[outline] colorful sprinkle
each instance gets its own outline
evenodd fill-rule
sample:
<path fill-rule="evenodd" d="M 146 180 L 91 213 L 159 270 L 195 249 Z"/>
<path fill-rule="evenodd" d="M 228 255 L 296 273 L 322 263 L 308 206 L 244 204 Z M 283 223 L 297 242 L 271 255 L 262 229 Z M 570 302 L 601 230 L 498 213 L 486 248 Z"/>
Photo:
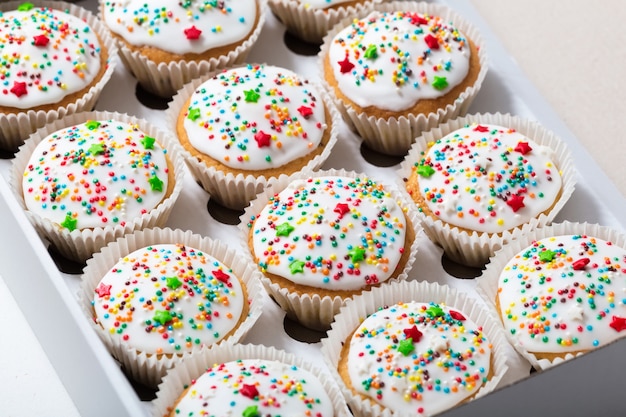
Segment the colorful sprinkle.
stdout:
<path fill-rule="evenodd" d="M 183 126 L 192 147 L 199 152 L 210 157 L 226 167 L 248 171 L 278 168 L 298 159 L 306 160 L 314 153 L 318 153 L 329 128 L 326 119 L 326 113 L 322 97 L 313 86 L 293 72 L 283 68 L 261 65 L 247 65 L 220 72 L 197 87 L 190 100 Z"/>
<path fill-rule="evenodd" d="M 562 182 L 561 173 L 552 158 L 553 153 L 550 149 L 507 127 L 485 124 L 471 124 L 458 129 L 429 144 L 421 144 L 422 151 L 416 158 L 412 172 L 407 182 L 407 189 L 425 213 L 450 225 L 476 232 L 498 233 L 519 227 L 552 207 L 561 190 Z"/>
<path fill-rule="evenodd" d="M 241 283 L 228 267 L 209 255 L 195 248 L 181 244 L 159 244 L 138 249 L 123 257 L 106 273 L 97 287 L 92 301 L 97 323 L 111 336 L 139 351 L 151 354 L 186 352 L 201 346 L 209 346 L 222 340 L 238 324 L 248 302 L 245 298 Z"/>
<path fill-rule="evenodd" d="M 498 282 L 498 296 L 501 317 L 507 331 L 514 338 L 513 342 L 538 355 L 548 352 L 563 356 L 568 352 L 584 352 L 609 343 L 616 339 L 626 327 L 626 298 L 624 294 L 626 286 L 626 249 L 606 240 L 586 235 L 568 234 L 540 239 L 534 242 L 513 256 L 503 269 Z"/>
<path fill-rule="evenodd" d="M 212 365 L 199 377 L 191 382 L 188 389 L 172 412 L 176 415 L 185 416 L 279 417 L 288 415 L 298 416 L 323 417 L 335 415 L 332 402 L 317 377 L 312 373 L 303 368 L 271 360 L 253 359 L 242 359 Z"/>
<path fill-rule="evenodd" d="M 360 324 L 350 338 L 347 359 L 347 373 L 356 392 L 382 405 L 393 414 L 406 415 L 433 415 L 448 409 L 474 395 L 487 380 L 490 371 L 491 355 L 491 346 L 480 326 L 467 319 L 462 322 L 452 317 L 450 307 L 435 303 L 403 302 L 376 310 Z"/>
<path fill-rule="evenodd" d="M 37 109 L 44 105 L 60 102 L 70 94 L 79 93 L 93 83 L 104 65 L 103 50 L 95 33 L 82 18 L 72 15 L 68 10 L 49 7 L 35 6 L 31 3 L 23 3 L 15 10 L 8 10 L 0 13 L 0 48 L 2 55 L 0 62 L 0 73 L 3 87 L 0 91 L 0 106 L 18 109 Z"/>
<path fill-rule="evenodd" d="M 330 176 L 295 180 L 283 190 L 272 196 L 266 204 L 250 220 L 252 247 L 258 267 L 264 272 L 286 278 L 297 284 L 334 291 L 363 289 L 380 283 L 392 276 L 404 254 L 407 223 L 403 207 L 383 185 L 368 178 L 354 178 Z"/>
<path fill-rule="evenodd" d="M 186 38 L 189 40 L 195 40 L 199 39 L 202 32 L 201 30 L 192 25 L 191 27 L 184 29 L 184 33 Z"/>
<path fill-rule="evenodd" d="M 138 125 L 111 120 L 92 121 L 68 127 L 52 133 L 43 139 L 34 150 L 25 168 L 22 181 L 25 203 L 29 211 L 71 230 L 122 225 L 149 212 L 160 203 L 170 181 L 167 165 L 166 150 L 156 143 L 147 151 L 140 141 L 146 137 Z"/>

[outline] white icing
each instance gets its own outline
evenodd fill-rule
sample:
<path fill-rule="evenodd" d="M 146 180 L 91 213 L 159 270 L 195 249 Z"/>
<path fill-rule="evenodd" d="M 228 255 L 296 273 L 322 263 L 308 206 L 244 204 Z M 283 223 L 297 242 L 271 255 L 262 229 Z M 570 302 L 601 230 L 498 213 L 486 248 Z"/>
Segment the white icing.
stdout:
<path fill-rule="evenodd" d="M 489 373 L 491 353 L 491 348 L 481 329 L 461 312 L 441 305 L 411 302 L 397 304 L 374 313 L 361 323 L 349 341 L 350 348 L 347 360 L 348 371 L 353 388 L 358 392 L 367 396 L 398 415 L 433 415 L 452 407 L 478 391 Z M 404 331 L 414 327 L 422 334 L 416 339 Z M 436 317 L 428 313 L 433 306 L 441 308 L 442 316 Z M 356 370 L 366 363 L 369 368 L 364 372 Z M 460 319 L 450 315 L 450 311 L 461 314 Z M 375 359 L 382 358 L 382 361 L 369 361 Z M 393 387 L 404 387 L 394 391 Z"/>
<path fill-rule="evenodd" d="M 211 49 L 242 41 L 253 29 L 258 11 L 257 0 L 223 0 L 215 1 L 193 0 L 178 1 L 166 0 L 125 0 L 123 1 L 103 1 L 103 19 L 108 27 L 131 44 L 138 46 L 151 46 L 174 54 L 202 53 Z M 185 31 L 193 27 L 202 31 L 196 39 L 189 39 Z"/>
<path fill-rule="evenodd" d="M 321 95 L 315 88 L 290 70 L 271 66 L 248 66 L 224 71 L 200 85 L 191 97 L 184 126 L 192 147 L 231 168 L 247 170 L 258 170 L 280 167 L 315 150 L 321 142 L 324 133 L 327 129 L 324 105 Z M 269 135 L 264 139 L 257 139 L 260 134 Z"/>
<path fill-rule="evenodd" d="M 95 32 L 82 20 L 66 12 L 54 9 L 33 7 L 29 10 L 0 12 L 0 44 L 2 52 L 2 59 L 0 63 L 0 106 L 26 109 L 59 102 L 66 96 L 84 89 L 95 79 L 101 68 L 101 47 Z"/>
<path fill-rule="evenodd" d="M 365 18 L 355 22 L 342 30 L 333 38 L 329 48 L 329 58 L 339 90 L 348 98 L 361 107 L 373 106 L 392 111 L 400 111 L 415 105 L 419 100 L 436 98 L 444 95 L 464 80 L 469 70 L 470 49 L 463 35 L 450 24 L 435 16 L 429 17 L 429 23 L 415 24 L 418 14 L 411 12 L 381 12 L 375 11 Z M 445 77 L 448 85 L 443 88 L 434 88 L 435 77 Z M 439 49 L 431 48 L 426 42 L 426 37 L 439 39 Z M 339 62 L 346 60 L 355 66 L 348 71 L 343 73 Z M 366 52 L 367 48 L 376 46 L 376 56 L 370 58 Z"/>
<path fill-rule="evenodd" d="M 75 228 L 79 229 L 122 225 L 150 211 L 164 198 L 169 181 L 165 148 L 155 141 L 152 145 L 145 145 L 147 135 L 135 125 L 112 120 L 104 121 L 91 121 L 62 129 L 47 136 L 36 146 L 26 166 L 23 179 L 23 193 L 26 206 L 29 211 L 71 230 Z M 75 221 L 75 225 L 67 227 Z"/>
<path fill-rule="evenodd" d="M 255 359 L 245 359 L 221 364 L 217 364 L 210 368 L 192 383 L 175 408 L 175 414 L 182 416 L 241 416 L 245 415 L 269 417 L 288 416 L 305 416 L 332 417 L 334 412 L 331 400 L 316 376 L 302 368 L 274 361 Z M 251 412 L 256 406 L 256 414 Z M 244 414 L 247 409 L 252 414 Z"/>
<path fill-rule="evenodd" d="M 330 290 L 357 290 L 386 280 L 391 276 L 403 253 L 406 231 L 406 221 L 402 209 L 382 186 L 368 179 L 356 179 L 330 176 L 292 182 L 286 189 L 275 195 L 256 217 L 253 227 L 253 248 L 260 267 L 265 271 L 288 279 L 298 284 Z M 288 225 L 294 229 L 285 235 L 283 228 Z M 338 208 L 345 208 L 345 214 L 337 213 Z"/>
<path fill-rule="evenodd" d="M 416 165 L 427 165 L 435 169 L 432 175 L 420 175 L 418 170 L 420 191 L 431 211 L 444 222 L 467 229 L 490 233 L 498 233 L 523 224 L 552 206 L 561 188 L 562 181 L 558 168 L 550 158 L 551 152 L 518 132 L 494 125 L 471 125 L 453 132 L 434 143 L 428 150 L 426 154 Z M 504 199 L 510 199 L 510 194 L 518 194 L 523 197 L 523 207 L 514 210 Z M 526 143 L 533 149 L 525 154 L 515 150 L 520 142 Z"/>
<path fill-rule="evenodd" d="M 144 353 L 173 353 L 189 351 L 194 348 L 219 342 L 238 324 L 245 301 L 244 294 L 238 278 L 223 264 L 211 256 L 196 249 L 178 244 L 159 244 L 137 250 L 121 259 L 102 279 L 94 294 L 93 305 L 97 321 L 110 335 Z"/>
<path fill-rule="evenodd" d="M 626 320 L 626 250 L 601 239 L 577 235 L 568 235 L 543 239 L 519 252 L 504 267 L 499 280 L 499 298 L 501 314 L 505 327 L 514 339 L 530 352 L 568 352 L 593 349 L 626 335 L 626 327 L 611 327 L 614 318 Z M 590 262 L 580 270 L 574 268 L 576 262 L 585 257 Z M 554 252 L 553 260 L 542 260 L 539 254 L 548 251 Z"/>

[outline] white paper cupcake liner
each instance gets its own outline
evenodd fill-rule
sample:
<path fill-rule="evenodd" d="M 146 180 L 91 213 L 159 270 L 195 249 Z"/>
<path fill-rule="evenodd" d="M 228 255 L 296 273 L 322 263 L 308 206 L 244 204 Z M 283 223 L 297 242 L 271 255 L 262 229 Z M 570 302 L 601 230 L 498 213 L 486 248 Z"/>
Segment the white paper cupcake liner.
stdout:
<path fill-rule="evenodd" d="M 331 373 L 338 383 L 354 415 L 358 417 L 390 417 L 396 414 L 371 401 L 365 401 L 352 393 L 343 381 L 337 370 L 342 348 L 362 321 L 381 307 L 395 304 L 399 302 L 436 302 L 457 309 L 479 326 L 481 326 L 487 338 L 492 345 L 492 362 L 493 377 L 475 393 L 474 399 L 479 398 L 497 389 L 526 377 L 529 373 L 529 364 L 522 362 L 507 342 L 503 331 L 490 311 L 478 300 L 447 286 L 423 281 L 401 281 L 379 287 L 348 300 L 337 316 L 326 338 L 322 339 L 321 349 Z"/>
<path fill-rule="evenodd" d="M 326 296 L 322 297 L 317 294 L 299 294 L 282 287 L 263 275 L 262 282 L 269 294 L 286 313 L 288 317 L 311 329 L 322 330 L 327 330 L 333 320 L 335 315 L 344 304 L 346 299 L 340 296 Z M 249 219 L 260 212 L 272 196 L 283 190 L 293 181 L 310 177 L 339 176 L 354 178 L 369 178 L 369 176 L 350 171 L 330 169 L 317 171 L 310 173 L 300 173 L 287 177 L 281 178 L 269 188 L 257 196 L 244 211 L 239 224 L 242 248 L 247 259 L 254 263 L 250 249 L 247 243 L 249 231 L 248 225 Z M 390 282 L 406 280 L 413 265 L 418 249 L 422 228 L 419 218 L 412 204 L 394 188 L 383 182 L 395 201 L 399 202 L 411 224 L 415 237 L 410 249 L 410 255 L 401 273 L 396 277 L 386 281 L 379 285 L 385 285 Z"/>
<path fill-rule="evenodd" d="M 534 229 L 549 224 L 566 204 L 574 191 L 576 182 L 576 172 L 572 156 L 565 142 L 553 133 L 534 121 L 524 119 L 508 114 L 491 113 L 469 115 L 452 120 L 418 136 L 397 172 L 400 184 L 410 175 L 415 163 L 421 158 L 421 153 L 428 149 L 428 143 L 435 141 L 458 129 L 473 123 L 492 124 L 512 128 L 540 144 L 548 147 L 554 151 L 554 161 L 561 173 L 562 181 L 561 194 L 549 212 L 533 218 L 527 223 L 501 233 L 469 233 L 442 221 L 420 213 L 425 232 L 433 242 L 441 246 L 448 257 L 458 263 L 476 267 L 483 267 L 491 255 L 505 243 L 528 233 Z M 398 186 L 404 189 L 404 184 Z"/>
<path fill-rule="evenodd" d="M 323 369 L 299 357 L 278 349 L 261 345 L 243 344 L 237 344 L 230 346 L 220 345 L 204 351 L 200 354 L 188 357 L 168 372 L 159 386 L 156 399 L 152 401 L 151 413 L 152 417 L 163 417 L 168 416 L 174 404 L 185 388 L 189 385 L 191 381 L 200 377 L 210 366 L 231 361 L 249 359 L 258 359 L 276 361 L 290 365 L 294 365 L 310 372 L 318 378 L 332 402 L 335 417 L 350 417 L 351 415 L 336 383 Z"/>
<path fill-rule="evenodd" d="M 307 7 L 305 2 L 294 0 L 268 0 L 268 4 L 270 9 L 286 27 L 288 31 L 296 36 L 300 39 L 310 43 L 320 44 L 327 33 L 335 24 L 348 17 L 362 14 L 366 10 L 370 8 L 375 4 L 380 3 L 382 0 L 365 1 L 357 5 L 344 7 L 339 4 L 337 8 L 319 9 L 320 8 Z"/>
<path fill-rule="evenodd" d="M 281 178 L 287 177 L 286 173 L 277 177 L 268 177 L 256 174 L 252 171 L 243 171 L 236 175 L 224 172 L 214 167 L 210 167 L 200 162 L 188 151 L 181 146 L 189 171 L 202 188 L 208 192 L 211 198 L 228 208 L 240 210 L 247 206 L 252 199 L 258 194 Z M 341 122 L 341 118 L 331 99 L 321 86 L 310 80 L 310 82 L 321 95 L 331 118 L 331 125 L 330 137 L 322 153 L 310 159 L 308 163 L 300 169 L 303 173 L 318 169 L 328 158 L 337 140 Z M 183 110 L 186 102 L 198 86 L 215 75 L 215 71 L 185 85 L 173 98 L 166 112 L 167 123 L 170 130 L 175 133 L 178 116 Z"/>
<path fill-rule="evenodd" d="M 139 352 L 135 348 L 115 337 L 96 323 L 92 306 L 93 294 L 103 276 L 123 257 L 136 250 L 155 244 L 174 244 L 179 243 L 199 250 L 213 257 L 232 269 L 233 272 L 245 285 L 250 302 L 248 315 L 231 336 L 218 342 L 218 344 L 231 344 L 240 341 L 247 333 L 261 315 L 262 311 L 263 298 L 260 274 L 254 265 L 247 262 L 242 262 L 240 254 L 235 250 L 222 242 L 198 235 L 190 231 L 154 228 L 141 230 L 125 236 L 110 244 L 97 253 L 89 260 L 82 276 L 82 283 L 78 295 L 80 305 L 86 317 L 114 358 L 120 362 L 128 375 L 133 379 L 149 386 L 157 386 L 168 369 L 187 357 L 192 356 L 205 349 L 209 346 L 196 346 L 190 351 L 175 355 L 163 355 L 159 357 L 152 352 Z"/>
<path fill-rule="evenodd" d="M 496 308 L 496 299 L 500 274 L 506 265 L 515 255 L 531 245 L 535 241 L 554 236 L 579 234 L 591 236 L 608 241 L 620 247 L 626 248 L 626 235 L 622 232 L 609 227 L 590 223 L 565 222 L 557 223 L 534 230 L 505 245 L 491 257 L 489 263 L 478 280 L 477 292 L 485 301 L 495 316 L 500 318 L 500 314 Z M 557 358 L 552 361 L 545 359 L 539 359 L 520 344 L 515 339 L 509 332 L 505 332 L 510 342 L 519 353 L 530 362 L 536 370 L 545 370 L 575 357 L 573 354 L 566 354 L 564 358 Z M 500 326 L 504 329 L 502 322 L 498 320 Z"/>
<path fill-rule="evenodd" d="M 481 88 L 489 66 L 485 45 L 478 30 L 454 11 L 443 5 L 434 3 L 411 1 L 384 2 L 366 10 L 357 16 L 348 17 L 334 26 L 324 38 L 324 42 L 318 55 L 318 65 L 320 69 L 320 77 L 325 87 L 335 102 L 347 125 L 362 138 L 363 142 L 370 148 L 381 153 L 391 155 L 405 155 L 410 148 L 416 137 L 446 121 L 465 114 Z M 373 10 L 391 12 L 401 10 L 433 15 L 442 17 L 447 21 L 452 21 L 459 30 L 477 46 L 481 68 L 474 84 L 463 91 L 454 103 L 440 109 L 436 113 L 422 114 L 412 114 L 407 117 L 377 118 L 363 113 L 359 113 L 347 103 L 337 97 L 332 87 L 327 83 L 323 74 L 323 64 L 329 50 L 331 42 L 335 35 L 351 23 L 354 18 L 363 18 Z"/>
<path fill-rule="evenodd" d="M 0 148 L 7 150 L 14 151 L 23 144 L 25 139 L 39 128 L 56 120 L 75 113 L 86 111 L 92 111 L 103 89 L 110 79 L 114 71 L 116 62 L 114 58 L 118 52 L 116 44 L 108 31 L 97 17 L 89 11 L 77 5 L 61 1 L 51 1 L 31 0 L 36 7 L 48 7 L 60 10 L 68 10 L 70 14 L 84 20 L 98 35 L 103 46 L 107 51 L 109 60 L 105 63 L 107 67 L 101 78 L 79 99 L 72 103 L 49 111 L 40 110 L 36 111 L 26 109 L 22 110 L 16 109 L 16 113 L 0 113 Z M 21 5 L 23 1 L 0 2 L 0 11 L 14 10 Z"/>
<path fill-rule="evenodd" d="M 43 239 L 47 241 L 63 256 L 69 259 L 81 262 L 86 260 L 103 247 L 117 238 L 136 230 L 151 227 L 164 226 L 182 189 L 185 170 L 183 157 L 178 143 L 169 132 L 159 129 L 145 120 L 124 114 L 109 112 L 96 111 L 76 113 L 50 123 L 34 132 L 20 148 L 13 161 L 9 175 L 9 184 L 17 201 L 26 212 L 27 217 Z M 166 149 L 174 170 L 174 178 L 175 184 L 171 194 L 156 207 L 147 213 L 128 222 L 124 226 L 119 225 L 70 231 L 49 220 L 27 210 L 24 200 L 22 184 L 23 175 L 30 157 L 37 146 L 45 137 L 61 129 L 91 120 L 107 120 L 109 119 L 134 124 L 151 136 Z"/>
<path fill-rule="evenodd" d="M 217 69 L 233 66 L 245 62 L 251 49 L 258 39 L 265 21 L 265 17 L 267 6 L 267 0 L 258 0 L 259 18 L 257 24 L 252 33 L 244 42 L 233 50 L 224 55 L 206 60 L 194 61 L 180 61 L 165 63 L 157 63 L 149 59 L 138 51 L 134 51 L 121 42 L 118 42 L 120 58 L 126 68 L 146 90 L 159 96 L 169 98 L 190 81 Z"/>

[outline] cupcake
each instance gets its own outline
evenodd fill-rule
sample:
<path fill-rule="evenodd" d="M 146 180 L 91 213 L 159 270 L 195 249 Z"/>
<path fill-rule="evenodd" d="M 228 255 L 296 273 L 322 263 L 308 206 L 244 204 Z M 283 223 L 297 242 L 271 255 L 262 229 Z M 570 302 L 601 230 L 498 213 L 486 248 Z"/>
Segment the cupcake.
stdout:
<path fill-rule="evenodd" d="M 211 71 L 244 62 L 250 49 L 257 40 L 264 22 L 265 10 L 265 0 L 226 0 L 209 2 L 196 0 L 177 2 L 166 0 L 149 1 L 137 0 L 114 1 L 100 0 L 102 19 L 120 45 L 120 55 L 125 65 L 143 87 L 151 92 L 164 97 L 170 97 L 185 84 L 198 77 Z"/>
<path fill-rule="evenodd" d="M 323 171 L 289 177 L 256 198 L 245 211 L 240 224 L 247 252 L 263 273 L 263 282 L 270 294 L 291 318 L 310 328 L 326 330 L 345 299 L 387 282 L 404 279 L 411 267 L 416 253 L 420 229 L 415 213 L 407 209 L 408 204 L 391 188 L 366 176 L 342 171 Z"/>
<path fill-rule="evenodd" d="M 380 0 L 269 0 L 268 3 L 270 9 L 286 27 L 288 31 L 304 41 L 316 44 L 320 44 L 327 33 L 334 25 L 347 17 L 357 15 L 367 8 L 371 7 L 375 4 L 380 2 Z"/>
<path fill-rule="evenodd" d="M 333 376 L 337 379 L 351 409 L 356 416 L 406 415 L 431 416 L 491 392 L 498 386 L 505 373 L 510 372 L 507 365 L 506 341 L 501 329 L 485 307 L 465 295 L 445 286 L 413 281 L 403 281 L 380 287 L 349 300 L 341 311 L 326 338 L 322 340 L 322 351 Z"/>
<path fill-rule="evenodd" d="M 131 378 L 150 386 L 156 386 L 167 370 L 184 358 L 216 344 L 236 342 L 243 337 L 261 314 L 262 289 L 255 266 L 240 261 L 237 252 L 222 243 L 186 231 L 166 229 L 146 229 L 124 237 L 108 246 L 89 260 L 84 272 L 80 298 L 83 309 L 106 346 Z"/>
<path fill-rule="evenodd" d="M 259 345 L 234 345 L 215 347 L 198 355 L 187 358 L 168 372 L 157 392 L 157 398 L 153 401 L 152 416 L 157 417 L 189 416 L 193 415 L 238 416 L 264 416 L 287 415 L 292 416 L 347 417 L 351 416 L 334 380 L 309 362 L 281 350 Z"/>
<path fill-rule="evenodd" d="M 546 369 L 552 366 L 610 343 L 626 335 L 626 300 L 623 295 L 626 284 L 626 236 L 622 233 L 607 227 L 594 224 L 565 222 L 542 228 L 508 243 L 492 257 L 480 280 L 480 288 L 486 299 L 495 309 L 513 346 L 531 362 L 536 369 Z"/>
<path fill-rule="evenodd" d="M 171 129 L 175 131 L 184 149 L 189 168 L 195 178 L 210 195 L 223 206 L 234 209 L 242 209 L 265 187 L 282 175 L 289 175 L 298 171 L 315 169 L 328 157 L 335 143 L 339 126 L 339 115 L 320 88 L 290 70 L 274 66 L 249 64 L 245 66 L 222 70 L 189 84 L 177 94 L 167 111 Z"/>
<path fill-rule="evenodd" d="M 125 234 L 141 228 L 164 225 L 182 188 L 184 171 L 183 161 L 175 140 L 165 132 L 157 129 L 145 121 L 121 114 L 104 112 L 89 112 L 72 115 L 45 126 L 32 135 L 19 150 L 12 164 L 11 181 L 13 191 L 36 230 L 64 257 L 77 261 L 84 261 L 108 243 Z"/>
<path fill-rule="evenodd" d="M 535 228 L 548 224 L 565 204 L 574 190 L 575 173 L 571 156 L 564 142 L 536 123 L 508 115 L 479 114 L 456 119 L 426 133 L 417 139 L 398 172 L 408 192 L 420 211 L 426 232 L 433 241 L 443 247 L 446 256 L 461 264 L 478 267 L 484 266 L 490 256 L 506 242 Z"/>
<path fill-rule="evenodd" d="M 423 2 L 383 2 L 368 14 L 346 19 L 335 26 L 325 38 L 319 54 L 321 77 L 349 126 L 358 133 L 368 147 L 383 154 L 405 155 L 415 138 L 422 132 L 466 112 L 479 89 L 487 71 L 486 55 L 477 31 L 455 13 L 444 6 Z"/>
<path fill-rule="evenodd" d="M 5 2 L 0 5 L 0 42 L 3 58 L 0 62 L 0 71 L 2 75 L 0 97 L 0 148 L 14 152 L 32 132 L 48 123 L 72 113 L 91 110 L 105 85 L 111 77 L 114 67 L 110 60 L 117 52 L 114 42 L 97 17 L 81 7 L 60 1 L 36 1 L 32 2 Z"/>

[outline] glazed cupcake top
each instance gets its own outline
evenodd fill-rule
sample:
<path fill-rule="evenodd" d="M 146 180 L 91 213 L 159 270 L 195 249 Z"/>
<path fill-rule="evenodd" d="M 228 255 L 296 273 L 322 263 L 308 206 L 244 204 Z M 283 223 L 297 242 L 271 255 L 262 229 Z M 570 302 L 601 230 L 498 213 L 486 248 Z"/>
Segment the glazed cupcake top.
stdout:
<path fill-rule="evenodd" d="M 68 12 L 44 7 L 36 7 L 31 3 L 25 2 L 19 6 L 17 10 L 0 12 L 0 46 L 3 58 L 0 62 L 0 106 L 26 109 L 58 102 L 68 95 L 86 88 L 95 78 L 104 64 L 101 60 L 101 47 L 97 35 L 88 24 Z"/>
<path fill-rule="evenodd" d="M 366 318 L 353 334 L 349 342 L 349 353 L 347 357 L 347 367 L 353 388 L 359 393 L 366 395 L 383 406 L 401 415 L 433 415 L 452 407 L 477 392 L 487 379 L 490 369 L 491 347 L 481 328 L 459 311 L 440 304 L 409 302 L 400 303 L 378 311 Z"/>
<path fill-rule="evenodd" d="M 336 34 L 330 42 L 328 56 L 338 87 L 346 97 L 361 107 L 375 106 L 389 111 L 400 111 L 412 107 L 420 100 L 441 97 L 464 80 L 469 70 L 470 47 L 466 38 L 450 23 L 439 17 L 405 11 L 389 12 L 376 11 L 361 20 L 356 20 Z"/>
<path fill-rule="evenodd" d="M 414 169 L 418 175 L 421 194 L 432 213 L 446 223 L 478 232 L 496 233 L 511 229 L 523 224 L 551 207 L 559 194 L 562 182 L 559 170 L 553 161 L 554 152 L 549 148 L 539 144 L 512 129 L 493 125 L 472 124 L 455 131 L 435 142 L 415 165 Z"/>
<path fill-rule="evenodd" d="M 199 86 L 192 95 L 185 113 L 184 128 L 192 146 L 204 154 L 229 167 L 244 170 L 260 170 L 282 166 L 315 150 L 321 142 L 324 132 L 328 129 L 322 97 L 315 87 L 291 71 L 283 68 L 261 65 L 250 65 L 227 70 L 219 73 Z"/>
<path fill-rule="evenodd" d="M 332 417 L 334 414 L 333 405 L 318 378 L 306 369 L 276 361 L 257 359 L 245 359 L 215 365 L 205 371 L 200 377 L 193 381 L 184 395 L 176 405 L 171 415 L 180 416 L 261 416 L 265 417 L 298 416 Z"/>
<path fill-rule="evenodd" d="M 201 53 L 217 47 L 225 46 L 242 41 L 253 30 L 258 10 L 257 0 L 222 0 L 218 1 L 196 0 L 174 1 L 166 0 L 115 0 L 113 1 L 102 1 L 103 20 L 110 29 L 132 45 L 154 47 L 174 54 Z"/>
<path fill-rule="evenodd" d="M 402 207 L 383 186 L 368 178 L 355 178 L 328 176 L 293 181 L 286 189 L 275 195 L 253 220 L 252 239 L 254 254 L 262 271 L 283 277 L 297 284 L 331 290 L 356 290 L 385 281 L 392 275 L 404 251 L 407 224 Z"/>
<path fill-rule="evenodd" d="M 48 135 L 36 146 L 25 168 L 22 185 L 25 204 L 28 210 L 69 230 L 123 225 L 147 213 L 159 204 L 165 197 L 169 182 L 166 150 L 152 137 L 141 131 L 137 125 L 114 120 L 90 121 L 65 128 Z"/>
<path fill-rule="evenodd" d="M 217 343 L 236 327 L 240 319 L 246 298 L 240 282 L 229 268 L 211 256 L 197 249 L 180 244 L 158 244 L 136 250 L 123 258 L 106 273 L 95 289 L 92 304 L 96 316 L 94 320 L 114 338 L 144 353 L 175 353 L 189 351 L 195 347 Z"/>
<path fill-rule="evenodd" d="M 561 353 L 593 349 L 626 335 L 626 250 L 602 239 L 583 235 L 563 235 L 539 240 L 515 255 L 504 268 L 499 279 L 498 294 L 502 320 L 506 329 L 514 339 L 529 352 L 556 352 Z"/>

